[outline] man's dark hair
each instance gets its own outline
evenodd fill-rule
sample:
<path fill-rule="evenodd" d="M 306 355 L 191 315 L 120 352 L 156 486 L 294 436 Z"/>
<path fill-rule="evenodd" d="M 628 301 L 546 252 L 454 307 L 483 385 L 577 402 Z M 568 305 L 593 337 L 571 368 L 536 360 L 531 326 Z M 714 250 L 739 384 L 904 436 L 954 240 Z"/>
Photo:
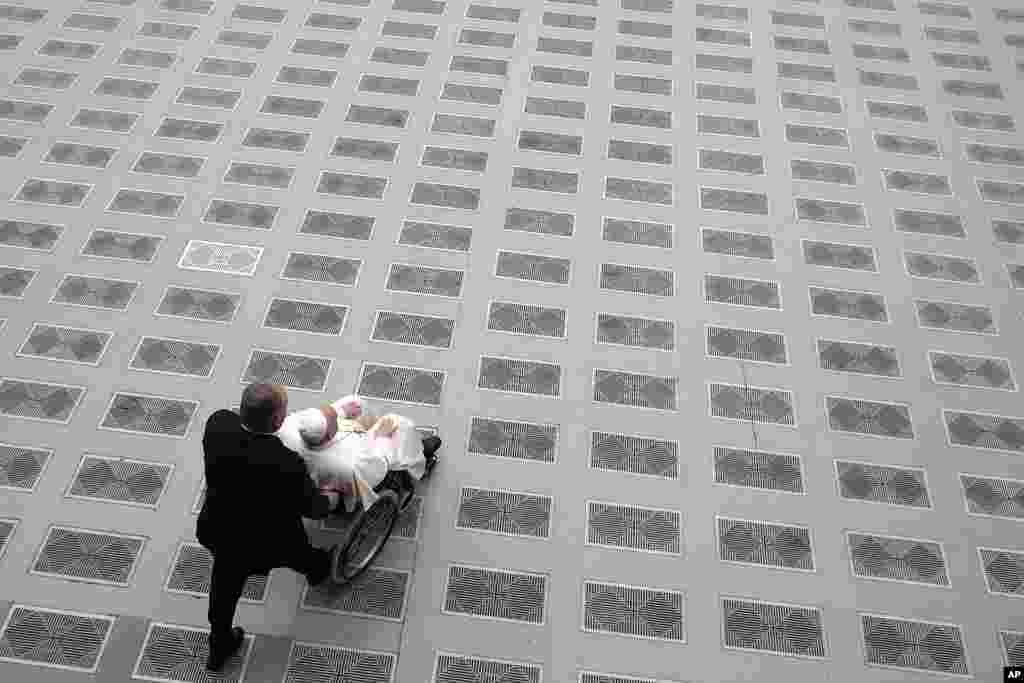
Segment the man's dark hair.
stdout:
<path fill-rule="evenodd" d="M 257 432 L 272 432 L 276 429 L 275 419 L 286 407 L 287 396 L 282 386 L 263 383 L 255 383 L 247 386 L 243 392 L 240 407 L 240 416 L 243 424 L 251 430 Z"/>

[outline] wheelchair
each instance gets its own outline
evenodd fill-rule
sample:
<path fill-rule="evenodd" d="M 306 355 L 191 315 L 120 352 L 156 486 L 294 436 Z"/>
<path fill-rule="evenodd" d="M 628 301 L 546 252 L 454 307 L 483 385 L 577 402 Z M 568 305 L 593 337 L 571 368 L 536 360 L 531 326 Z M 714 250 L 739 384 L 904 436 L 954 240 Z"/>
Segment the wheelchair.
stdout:
<path fill-rule="evenodd" d="M 345 524 L 346 536 L 332 562 L 331 581 L 336 585 L 344 585 L 357 579 L 370 567 L 389 539 L 399 518 L 413 499 L 415 488 L 412 478 L 405 471 L 391 471 L 373 490 L 379 497 L 368 509 L 364 509 L 362 502 L 358 502 L 352 512 L 346 512 L 344 502 L 340 502 L 336 511 L 331 516 Z"/>

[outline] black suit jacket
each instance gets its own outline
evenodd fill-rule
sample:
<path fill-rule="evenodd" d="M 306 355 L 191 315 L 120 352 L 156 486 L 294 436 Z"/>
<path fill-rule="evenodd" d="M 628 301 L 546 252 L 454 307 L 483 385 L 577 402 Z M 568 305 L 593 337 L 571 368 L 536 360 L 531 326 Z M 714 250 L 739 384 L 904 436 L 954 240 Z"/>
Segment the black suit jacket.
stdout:
<path fill-rule="evenodd" d="M 196 531 L 199 542 L 214 553 L 226 552 L 236 556 L 239 561 L 254 565 L 271 565 L 296 552 L 300 552 L 310 544 L 301 517 L 321 518 L 328 513 L 329 501 L 314 485 L 300 456 L 283 445 L 276 435 L 253 433 L 243 428 L 239 414 L 228 410 L 218 410 L 207 419 L 202 443 L 207 492 L 197 523 Z"/>

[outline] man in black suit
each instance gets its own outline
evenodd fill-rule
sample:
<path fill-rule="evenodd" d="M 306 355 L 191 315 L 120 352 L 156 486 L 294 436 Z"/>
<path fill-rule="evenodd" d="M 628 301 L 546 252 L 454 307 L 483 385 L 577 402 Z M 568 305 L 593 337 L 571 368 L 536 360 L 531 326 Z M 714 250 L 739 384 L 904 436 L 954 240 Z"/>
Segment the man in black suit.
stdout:
<path fill-rule="evenodd" d="M 338 504 L 337 493 L 322 493 L 313 482 L 301 457 L 283 445 L 276 434 L 287 413 L 287 393 L 284 385 L 252 384 L 244 389 L 239 413 L 223 409 L 215 412 L 207 419 L 203 439 L 206 497 L 197 521 L 197 540 L 213 554 L 208 616 L 210 624 L 208 670 L 217 671 L 243 646 L 245 632 L 241 627 L 232 627 L 236 606 L 249 575 L 265 575 L 273 568 L 286 567 L 305 575 L 311 586 L 327 580 L 337 546 L 329 550 L 315 548 L 310 542 L 302 518 L 322 518 Z"/>

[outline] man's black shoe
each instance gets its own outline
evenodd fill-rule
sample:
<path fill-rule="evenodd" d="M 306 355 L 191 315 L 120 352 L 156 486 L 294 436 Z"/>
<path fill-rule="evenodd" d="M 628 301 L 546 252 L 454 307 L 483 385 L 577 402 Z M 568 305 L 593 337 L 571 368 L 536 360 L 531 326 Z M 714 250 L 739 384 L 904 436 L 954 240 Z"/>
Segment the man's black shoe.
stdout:
<path fill-rule="evenodd" d="M 206 669 L 211 672 L 217 672 L 221 670 L 229 659 L 238 652 L 244 643 L 245 631 L 240 627 L 233 627 L 231 631 L 231 640 L 227 642 L 216 641 L 211 637 L 209 641 L 209 652 L 206 664 Z"/>
<path fill-rule="evenodd" d="M 340 550 L 340 545 L 333 545 L 330 549 L 323 552 L 324 561 L 317 566 L 315 570 L 306 575 L 307 581 L 310 586 L 315 586 L 320 584 L 327 580 L 331 575 L 332 567 L 335 563 L 336 557 Z"/>
<path fill-rule="evenodd" d="M 433 457 L 442 445 L 442 440 L 436 436 L 432 435 L 422 439 L 423 447 L 423 451 L 426 458 L 429 459 Z"/>

